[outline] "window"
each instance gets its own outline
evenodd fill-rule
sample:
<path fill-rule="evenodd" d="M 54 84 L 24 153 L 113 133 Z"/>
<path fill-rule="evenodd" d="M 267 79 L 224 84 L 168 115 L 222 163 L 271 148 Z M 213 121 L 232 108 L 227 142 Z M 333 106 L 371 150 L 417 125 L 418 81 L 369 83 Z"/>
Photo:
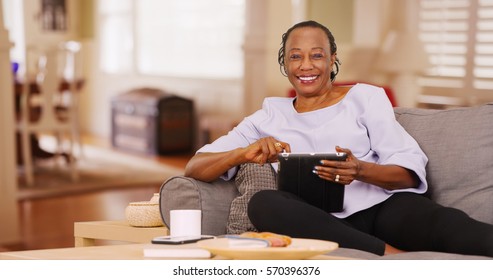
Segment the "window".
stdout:
<path fill-rule="evenodd" d="M 476 41 L 474 52 L 475 52 L 474 57 L 474 87 L 480 89 L 493 89 L 493 1 L 480 0 L 477 12 Z"/>
<path fill-rule="evenodd" d="M 101 49 L 100 66 L 102 70 L 108 73 L 127 73 L 132 71 L 133 67 L 133 34 L 132 13 L 133 7 L 132 0 L 105 0 L 99 2 L 99 10 L 101 21 Z"/>
<path fill-rule="evenodd" d="M 133 70 L 146 75 L 224 79 L 234 79 L 243 77 L 243 53 L 242 48 L 244 35 L 245 13 L 245 0 L 191 0 L 183 1 L 161 0 L 134 0 L 116 1 L 105 1 L 100 2 L 100 12 L 102 16 L 102 34 L 103 56 L 101 60 L 103 69 L 108 72 L 113 73 Z M 112 4 L 107 2 L 118 2 Z"/>
<path fill-rule="evenodd" d="M 489 99 L 493 98 L 491 91 L 493 87 L 493 0 L 420 0 L 419 24 L 420 37 L 424 43 L 426 51 L 429 56 L 432 67 L 420 81 L 425 93 L 446 92 L 447 95 L 458 97 L 469 101 L 480 96 L 491 95 Z"/>

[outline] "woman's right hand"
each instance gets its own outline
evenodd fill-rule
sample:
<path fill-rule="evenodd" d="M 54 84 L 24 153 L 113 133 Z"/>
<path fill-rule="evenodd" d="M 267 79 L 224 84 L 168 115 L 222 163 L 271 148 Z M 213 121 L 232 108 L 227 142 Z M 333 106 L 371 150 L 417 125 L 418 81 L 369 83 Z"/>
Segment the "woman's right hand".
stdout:
<path fill-rule="evenodd" d="M 216 179 L 229 169 L 244 163 L 252 163 L 263 164 L 277 161 L 277 154 L 283 152 L 291 152 L 289 144 L 284 142 L 279 141 L 272 137 L 267 137 L 260 139 L 246 147 L 239 148 L 224 152 L 210 153 L 200 153 L 193 156 L 186 166 L 184 176 L 191 177 L 206 182 L 210 182 Z"/>
<path fill-rule="evenodd" d="M 248 162 L 261 164 L 274 162 L 278 161 L 278 154 L 282 152 L 291 152 L 290 146 L 288 143 L 280 141 L 272 137 L 267 137 L 259 139 L 255 142 L 244 148 L 245 150 L 245 157 Z"/>

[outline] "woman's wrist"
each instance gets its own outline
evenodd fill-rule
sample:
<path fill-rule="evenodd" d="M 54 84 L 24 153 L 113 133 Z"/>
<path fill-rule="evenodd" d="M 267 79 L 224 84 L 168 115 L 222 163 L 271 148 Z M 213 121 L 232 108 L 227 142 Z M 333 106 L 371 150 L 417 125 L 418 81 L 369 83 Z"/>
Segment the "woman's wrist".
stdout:
<path fill-rule="evenodd" d="M 227 158 L 231 161 L 227 163 L 230 169 L 231 168 L 241 165 L 241 164 L 249 162 L 249 161 L 246 156 L 246 148 L 242 147 L 240 147 L 231 151 L 232 154 Z"/>

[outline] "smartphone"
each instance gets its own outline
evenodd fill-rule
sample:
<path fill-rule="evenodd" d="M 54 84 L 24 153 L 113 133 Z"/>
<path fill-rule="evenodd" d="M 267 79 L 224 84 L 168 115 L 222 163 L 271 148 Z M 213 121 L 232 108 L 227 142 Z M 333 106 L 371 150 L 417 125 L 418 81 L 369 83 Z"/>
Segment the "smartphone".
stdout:
<path fill-rule="evenodd" d="M 151 241 L 152 244 L 166 244 L 177 245 L 182 244 L 193 243 L 198 241 L 201 240 L 214 238 L 214 236 L 209 236 L 203 235 L 201 236 L 183 236 L 177 237 L 165 236 L 161 236 L 153 238 Z"/>

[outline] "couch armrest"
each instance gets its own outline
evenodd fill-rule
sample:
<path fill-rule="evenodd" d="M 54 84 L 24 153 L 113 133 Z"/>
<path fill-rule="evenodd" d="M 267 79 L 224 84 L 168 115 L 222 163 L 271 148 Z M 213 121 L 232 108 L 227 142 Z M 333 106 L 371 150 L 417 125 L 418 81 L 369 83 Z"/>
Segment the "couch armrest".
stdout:
<path fill-rule="evenodd" d="M 228 219 L 232 200 L 239 194 L 234 181 L 229 181 L 219 180 L 209 183 L 182 176 L 174 176 L 163 183 L 160 189 L 160 208 L 161 216 L 165 224 L 169 227 L 169 214 L 170 210 L 179 209 L 198 209 L 202 211 L 202 234 L 207 235 L 221 235 L 226 234 L 226 226 Z"/>

